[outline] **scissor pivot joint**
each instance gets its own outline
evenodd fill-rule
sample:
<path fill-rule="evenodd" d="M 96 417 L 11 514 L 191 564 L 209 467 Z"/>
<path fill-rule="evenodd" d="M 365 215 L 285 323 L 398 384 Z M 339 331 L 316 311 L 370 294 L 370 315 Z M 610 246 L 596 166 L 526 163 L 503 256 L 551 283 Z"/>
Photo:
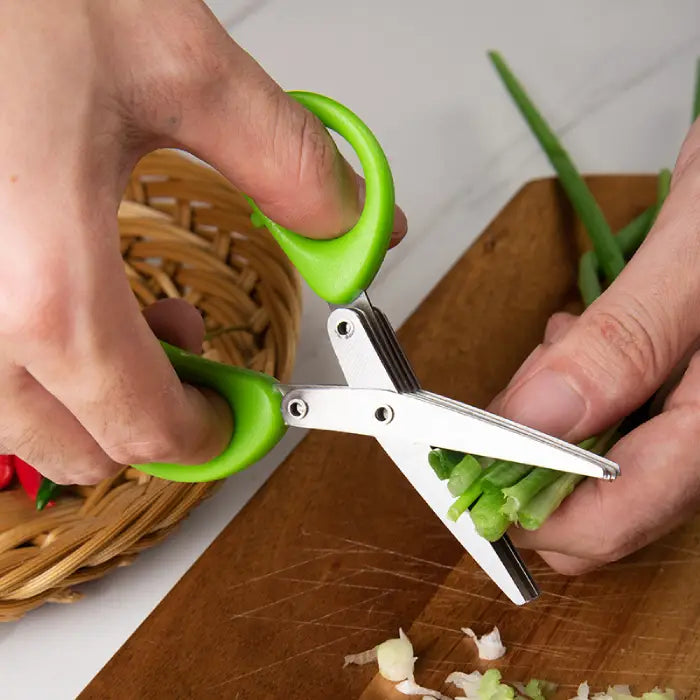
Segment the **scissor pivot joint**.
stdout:
<path fill-rule="evenodd" d="M 298 419 L 302 419 L 307 415 L 308 411 L 308 404 L 304 400 L 299 398 L 295 398 L 290 401 L 288 405 L 289 414 Z"/>
<path fill-rule="evenodd" d="M 343 338 L 348 338 L 352 335 L 354 331 L 354 327 L 351 321 L 343 319 L 336 324 L 335 330 L 338 337 Z"/>
<path fill-rule="evenodd" d="M 387 405 L 382 405 L 376 409 L 374 415 L 376 420 L 381 423 L 386 424 L 390 423 L 394 417 L 394 412 L 391 406 Z"/>

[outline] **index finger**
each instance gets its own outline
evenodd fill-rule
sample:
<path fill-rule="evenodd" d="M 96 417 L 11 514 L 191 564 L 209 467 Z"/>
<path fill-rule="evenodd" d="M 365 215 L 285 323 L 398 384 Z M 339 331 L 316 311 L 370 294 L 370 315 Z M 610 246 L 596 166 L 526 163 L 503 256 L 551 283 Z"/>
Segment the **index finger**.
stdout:
<path fill-rule="evenodd" d="M 24 341 L 23 356 L 27 370 L 76 417 L 109 457 L 122 464 L 138 464 L 156 461 L 195 464 L 207 461 L 223 451 L 230 438 L 232 427 L 230 412 L 224 400 L 181 383 L 161 347 L 141 313 L 123 272 L 115 237 L 113 254 L 87 263 L 88 270 L 72 277 L 91 288 L 78 290 L 61 290 L 62 300 L 54 304 L 53 314 L 61 316 L 48 321 L 39 314 L 36 319 L 34 332 Z M 74 302 L 68 309 L 68 299 Z"/>

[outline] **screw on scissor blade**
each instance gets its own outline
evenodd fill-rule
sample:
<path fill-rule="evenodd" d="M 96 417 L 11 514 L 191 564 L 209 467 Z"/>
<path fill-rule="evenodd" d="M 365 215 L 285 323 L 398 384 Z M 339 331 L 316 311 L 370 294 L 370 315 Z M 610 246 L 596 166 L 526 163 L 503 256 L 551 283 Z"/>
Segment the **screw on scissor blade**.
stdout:
<path fill-rule="evenodd" d="M 381 423 L 387 424 L 392 421 L 394 416 L 394 412 L 392 407 L 388 405 L 384 405 L 378 407 L 375 411 L 374 415 L 376 420 Z"/>
<path fill-rule="evenodd" d="M 346 320 L 342 320 L 337 323 L 336 328 L 336 332 L 339 337 L 344 338 L 349 338 L 352 334 L 354 330 L 354 326 L 350 321 Z"/>
<path fill-rule="evenodd" d="M 302 419 L 307 415 L 308 411 L 308 404 L 304 400 L 296 398 L 290 401 L 288 405 L 289 414 L 298 419 Z"/>

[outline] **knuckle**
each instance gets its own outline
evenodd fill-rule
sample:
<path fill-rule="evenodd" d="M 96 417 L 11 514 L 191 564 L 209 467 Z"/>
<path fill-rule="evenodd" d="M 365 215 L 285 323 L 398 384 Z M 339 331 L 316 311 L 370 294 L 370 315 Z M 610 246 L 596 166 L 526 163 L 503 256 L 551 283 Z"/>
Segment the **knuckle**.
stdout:
<path fill-rule="evenodd" d="M 303 187 L 316 188 L 325 188 L 328 182 L 334 180 L 337 156 L 337 152 L 332 141 L 325 131 L 316 117 L 306 110 L 302 110 L 301 122 L 299 126 L 299 150 L 297 160 L 297 184 Z"/>
<path fill-rule="evenodd" d="M 573 577 L 581 575 L 595 569 L 600 564 L 572 557 L 558 557 L 548 561 L 549 566 L 556 572 L 562 575 Z"/>
<path fill-rule="evenodd" d="M 619 560 L 646 545 L 649 541 L 649 530 L 644 519 L 639 517 L 638 513 L 629 513 L 623 522 L 616 520 L 611 520 L 609 516 L 610 508 L 606 492 L 611 485 L 601 484 L 595 484 L 595 491 L 596 497 L 592 507 L 592 516 L 593 529 L 587 549 L 587 556 L 590 560 L 593 567 L 601 566 Z M 633 469 L 630 464 L 626 464 L 627 468 Z"/>
<path fill-rule="evenodd" d="M 184 433 L 166 422 L 150 430 L 148 438 L 137 441 L 120 442 L 105 450 L 109 457 L 118 463 L 123 465 L 146 464 L 154 462 L 174 462 L 181 458 L 184 453 L 185 442 Z"/>
<path fill-rule="evenodd" d="M 210 46 L 205 44 L 197 47 L 192 51 L 178 60 L 179 71 L 171 77 L 171 83 L 177 93 L 188 98 L 203 100 L 220 99 L 221 85 L 230 77 L 230 67 L 222 54 L 212 50 Z"/>
<path fill-rule="evenodd" d="M 698 165 L 700 157 L 700 118 L 692 126 L 684 142 L 681 147 L 674 169 L 673 180 L 676 181 L 686 177 L 687 174 L 695 172 L 697 176 L 699 170 Z"/>
<path fill-rule="evenodd" d="M 291 193 L 303 190 L 306 196 L 327 189 L 329 182 L 335 181 L 337 154 L 335 144 L 317 117 L 302 106 L 294 102 L 273 83 L 264 83 L 258 87 L 264 109 L 266 128 L 262 131 L 270 135 L 268 143 L 272 159 L 281 175 L 280 181 L 276 184 Z"/>
<path fill-rule="evenodd" d="M 39 260 L 25 279 L 33 280 L 32 284 L 20 284 L 9 289 L 3 289 L 2 300 L 0 304 L 0 325 L 4 336 L 14 338 L 21 337 L 28 340 L 62 343 L 71 333 L 71 322 L 72 316 L 68 311 L 71 305 L 71 295 L 70 286 L 62 270 L 56 270 L 54 265 L 45 265 Z"/>
<path fill-rule="evenodd" d="M 201 105 L 204 110 L 213 107 L 220 101 L 233 72 L 229 52 L 216 50 L 216 41 L 212 42 L 210 33 L 199 31 L 195 23 L 187 22 L 176 25 L 174 34 L 165 36 L 148 36 L 161 60 L 142 72 L 137 80 L 123 81 L 120 85 L 120 98 L 127 115 L 135 117 L 138 124 L 156 133 L 175 136 L 182 125 L 186 110 L 190 105 Z M 173 35 L 180 37 L 175 43 L 172 39 Z"/>
<path fill-rule="evenodd" d="M 87 465 L 75 475 L 71 474 L 70 479 L 61 483 L 84 485 L 94 485 L 114 476 L 124 467 L 115 463 L 108 459 L 105 459 L 100 462 L 91 462 Z"/>
<path fill-rule="evenodd" d="M 621 309 L 596 311 L 590 314 L 586 323 L 587 337 L 592 341 L 587 343 L 583 350 L 597 365 L 613 378 L 618 377 L 623 373 L 629 380 L 646 384 L 650 378 L 658 376 L 664 365 L 668 352 L 657 339 L 660 335 L 649 329 L 654 328 L 647 313 L 640 309 L 638 304 L 633 301 Z"/>
<path fill-rule="evenodd" d="M 645 546 L 649 541 L 649 536 L 646 528 L 642 525 L 632 525 L 627 526 L 625 530 L 621 531 L 610 537 L 603 539 L 601 549 L 597 557 L 601 564 L 615 562 Z"/>

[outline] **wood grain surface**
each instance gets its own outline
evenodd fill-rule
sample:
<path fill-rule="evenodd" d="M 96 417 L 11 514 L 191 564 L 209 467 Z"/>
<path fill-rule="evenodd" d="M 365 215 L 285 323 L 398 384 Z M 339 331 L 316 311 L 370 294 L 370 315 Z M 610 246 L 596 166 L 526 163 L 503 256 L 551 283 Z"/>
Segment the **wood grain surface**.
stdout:
<path fill-rule="evenodd" d="M 552 573 L 534 554 L 526 557 L 544 593 L 538 601 L 522 608 L 512 606 L 464 553 L 372 439 L 317 432 L 308 436 L 83 692 L 83 700 L 113 698 L 352 699 L 373 700 L 403 698 L 369 666 L 342 668 L 343 655 L 373 646 L 403 628 L 411 635 L 418 656 L 417 681 L 449 691 L 441 682 L 453 670 L 485 669 L 459 628 L 470 625 L 481 634 L 498 624 L 510 653 L 496 664 L 508 680 L 544 677 L 562 684 L 561 697 L 570 697 L 581 679 L 596 687 L 629 682 L 642 691 L 657 684 L 675 687 L 681 698 L 700 698 L 700 640 L 697 625 L 700 609 L 700 520 L 627 560 L 574 580 Z M 582 233 L 556 184 L 549 179 L 525 185 L 400 330 L 400 339 L 425 388 L 483 407 L 540 340 L 548 316 L 562 308 L 575 306 L 575 266 Z M 588 179 L 614 228 L 620 227 L 655 199 L 655 178 L 644 176 L 601 176 Z"/>

